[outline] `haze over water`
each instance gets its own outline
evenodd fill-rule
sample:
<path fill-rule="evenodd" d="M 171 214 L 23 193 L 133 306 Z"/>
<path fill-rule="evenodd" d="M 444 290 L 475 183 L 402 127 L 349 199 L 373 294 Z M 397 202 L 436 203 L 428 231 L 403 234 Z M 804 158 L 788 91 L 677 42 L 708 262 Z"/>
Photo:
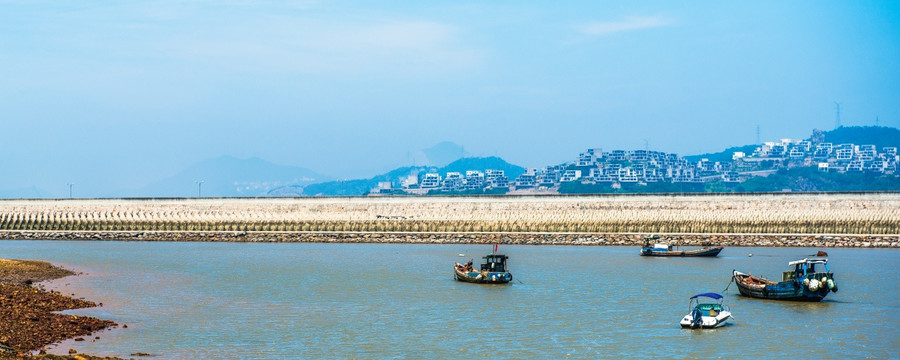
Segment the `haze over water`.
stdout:
<path fill-rule="evenodd" d="M 509 255 L 514 285 L 484 286 L 452 281 L 451 264 L 485 255 L 492 247 L 473 245 L 167 243 L 144 242 L 4 241 L 0 249 L 3 258 L 39 259 L 83 271 L 84 275 L 56 280 L 53 287 L 105 305 L 99 308 L 71 311 L 127 324 L 128 328 L 101 332 L 96 342 L 68 342 L 56 348 L 58 353 L 74 348 L 87 354 L 127 356 L 140 351 L 162 358 L 515 358 L 772 358 L 891 358 L 900 351 L 900 274 L 892 270 L 900 261 L 900 251 L 883 249 L 828 249 L 830 263 L 840 290 L 821 303 L 777 302 L 743 298 L 731 284 L 725 299 L 737 319 L 724 328 L 700 331 L 680 329 L 678 322 L 688 311 L 688 297 L 701 292 L 721 292 L 728 284 L 732 268 L 778 280 L 789 262 L 816 252 L 812 248 L 726 248 L 717 259 L 641 258 L 636 247 L 500 246 L 500 252 Z"/>

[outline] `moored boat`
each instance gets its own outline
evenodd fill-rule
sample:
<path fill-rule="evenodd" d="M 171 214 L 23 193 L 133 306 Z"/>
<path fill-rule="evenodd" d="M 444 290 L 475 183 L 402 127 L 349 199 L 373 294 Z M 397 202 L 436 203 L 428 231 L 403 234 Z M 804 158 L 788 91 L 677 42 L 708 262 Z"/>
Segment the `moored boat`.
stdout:
<path fill-rule="evenodd" d="M 512 279 L 512 274 L 508 271 L 506 263 L 508 256 L 501 254 L 496 254 L 496 245 L 495 252 L 487 255 L 483 257 L 484 263 L 480 264 L 480 270 L 474 269 L 472 260 L 464 264 L 454 263 L 454 278 L 459 281 L 473 283 L 502 284 L 509 283 Z"/>
<path fill-rule="evenodd" d="M 789 262 L 793 269 L 783 272 L 782 281 L 778 282 L 733 270 L 733 280 L 737 286 L 741 295 L 751 297 L 765 299 L 818 302 L 825 298 L 829 293 L 838 291 L 833 275 L 828 268 L 826 259 L 805 259 Z M 825 268 L 825 272 L 816 272 L 816 264 L 820 264 Z"/>
<path fill-rule="evenodd" d="M 641 250 L 641 256 L 658 256 L 681 257 L 716 257 L 724 248 L 724 246 L 704 246 L 703 248 L 690 250 L 681 250 L 671 245 L 663 243 L 656 243 L 651 246 L 650 240 L 656 240 L 660 238 L 657 236 L 645 238 L 644 244 Z"/>
<path fill-rule="evenodd" d="M 671 246 L 663 244 L 656 244 L 652 247 L 642 247 L 641 252 L 641 256 L 657 256 L 680 257 L 716 257 L 724 248 L 724 246 L 707 247 L 691 250 L 680 250 Z"/>
<path fill-rule="evenodd" d="M 697 328 L 714 328 L 722 326 L 730 319 L 734 319 L 729 307 L 722 304 L 724 297 L 717 293 L 701 293 L 691 297 L 689 305 L 690 312 L 681 319 L 680 324 L 683 328 L 699 329 Z M 711 298 L 717 302 L 701 302 L 699 298 Z"/>

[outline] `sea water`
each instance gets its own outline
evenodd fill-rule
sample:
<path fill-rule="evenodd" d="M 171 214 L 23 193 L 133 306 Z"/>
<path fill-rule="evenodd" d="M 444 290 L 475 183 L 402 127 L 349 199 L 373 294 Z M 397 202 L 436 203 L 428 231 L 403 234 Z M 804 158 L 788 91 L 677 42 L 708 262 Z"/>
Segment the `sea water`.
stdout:
<path fill-rule="evenodd" d="M 476 261 L 494 249 L 486 245 L 449 245 L 43 241 L 1 241 L 0 258 L 45 260 L 83 273 L 46 284 L 66 294 L 104 303 L 102 307 L 65 312 L 111 320 L 128 325 L 58 345 L 54 351 L 65 353 L 72 347 L 83 353 L 129 357 L 136 352 L 152 354 L 154 359 L 230 358 L 235 359 L 295 358 L 300 359 L 449 359 L 478 358 L 554 359 L 637 358 L 896 358 L 900 352 L 900 251 L 887 249 L 826 249 L 839 291 L 819 303 L 780 302 L 741 297 L 733 284 L 729 286 L 732 269 L 779 280 L 789 261 L 801 259 L 819 250 L 808 248 L 727 248 L 716 258 L 641 258 L 638 247 L 500 246 L 499 251 L 510 256 L 508 265 L 515 278 L 510 285 L 480 285 L 453 281 L 453 262 Z M 688 297 L 701 292 L 721 292 L 727 287 L 725 301 L 736 318 L 723 328 L 707 330 L 683 330 L 677 322 L 689 312 Z"/>

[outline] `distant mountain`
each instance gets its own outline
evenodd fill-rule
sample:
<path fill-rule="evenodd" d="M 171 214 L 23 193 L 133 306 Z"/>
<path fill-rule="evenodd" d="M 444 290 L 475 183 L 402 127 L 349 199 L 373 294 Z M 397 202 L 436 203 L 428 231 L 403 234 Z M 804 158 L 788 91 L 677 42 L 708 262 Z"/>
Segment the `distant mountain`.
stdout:
<path fill-rule="evenodd" d="M 49 198 L 54 197 L 49 193 L 34 186 L 26 188 L 10 189 L 0 189 L 0 198 L 12 199 L 21 198 Z"/>
<path fill-rule="evenodd" d="M 514 179 L 526 171 L 523 167 L 511 164 L 498 157 L 474 157 L 459 159 L 443 167 L 423 166 L 402 167 L 368 179 L 333 181 L 308 185 L 303 190 L 303 196 L 343 196 L 364 195 L 377 186 L 379 182 L 392 182 L 395 187 L 400 185 L 400 180 L 410 175 L 415 175 L 426 172 L 436 172 L 443 176 L 448 172 L 458 172 L 465 174 L 465 170 L 478 170 L 483 172 L 487 169 L 503 170 L 509 179 Z M 281 191 L 279 188 L 272 191 Z"/>
<path fill-rule="evenodd" d="M 329 179 L 311 170 L 299 167 L 278 165 L 258 158 L 240 159 L 228 155 L 196 163 L 172 177 L 137 190 L 126 192 L 124 196 L 149 197 L 191 197 L 198 196 L 198 192 L 204 197 L 245 197 L 268 196 L 292 196 L 292 194 L 270 194 L 271 189 L 282 188 L 301 188 L 311 183 L 324 181 Z M 197 181 L 202 181 L 199 187 Z"/>
<path fill-rule="evenodd" d="M 452 142 L 441 142 L 430 148 L 422 150 L 425 158 L 424 163 L 425 166 L 429 166 L 442 167 L 466 156 L 465 149 L 461 146 Z"/>

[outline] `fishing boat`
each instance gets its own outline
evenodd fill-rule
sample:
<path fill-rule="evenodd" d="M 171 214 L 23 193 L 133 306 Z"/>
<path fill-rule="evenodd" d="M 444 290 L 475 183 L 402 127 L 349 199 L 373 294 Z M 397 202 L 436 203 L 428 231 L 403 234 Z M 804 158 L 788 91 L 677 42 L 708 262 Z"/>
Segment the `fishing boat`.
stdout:
<path fill-rule="evenodd" d="M 690 312 L 681 319 L 680 324 L 683 328 L 689 328 L 693 329 L 704 328 L 714 328 L 722 326 L 730 319 L 734 319 L 729 307 L 723 304 L 723 296 L 717 293 L 703 293 L 692 296 L 690 299 L 689 306 Z M 701 302 L 700 298 L 709 298 L 715 300 L 715 302 Z"/>
<path fill-rule="evenodd" d="M 655 244 L 651 247 L 649 243 L 645 243 L 641 250 L 641 256 L 656 256 L 679 257 L 716 257 L 724 248 L 724 246 L 707 246 L 699 249 L 687 250 L 681 250 L 671 245 L 659 243 Z"/>
<path fill-rule="evenodd" d="M 733 270 L 733 280 L 742 296 L 766 299 L 819 302 L 830 293 L 839 291 L 832 273 L 828 268 L 826 258 L 816 259 L 803 258 L 805 259 L 789 262 L 789 266 L 794 267 L 790 270 L 783 272 L 782 281 L 778 282 Z M 822 272 L 816 271 L 816 265 L 822 265 L 826 271 Z"/>
<path fill-rule="evenodd" d="M 454 278 L 459 281 L 473 283 L 500 284 L 508 283 L 513 280 L 512 274 L 508 271 L 506 263 L 508 256 L 496 253 L 497 246 L 494 247 L 495 251 L 483 257 L 484 261 L 480 266 L 479 270 L 474 269 L 472 260 L 464 264 L 454 263 Z"/>

